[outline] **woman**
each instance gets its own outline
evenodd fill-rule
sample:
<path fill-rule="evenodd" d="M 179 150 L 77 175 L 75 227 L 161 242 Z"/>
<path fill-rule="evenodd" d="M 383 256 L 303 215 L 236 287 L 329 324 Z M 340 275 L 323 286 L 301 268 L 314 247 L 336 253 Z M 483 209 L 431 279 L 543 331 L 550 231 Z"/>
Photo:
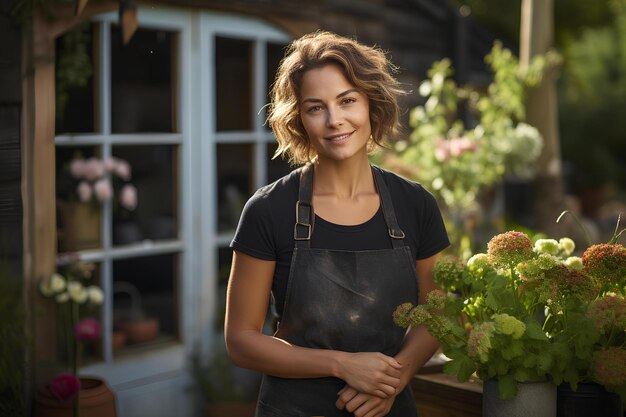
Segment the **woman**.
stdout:
<path fill-rule="evenodd" d="M 233 241 L 234 254 L 227 298 L 225 333 L 229 355 L 237 366 L 264 372 L 257 408 L 257 417 L 334 416 L 416 416 L 415 404 L 408 384 L 417 370 L 432 356 L 439 344 L 422 326 L 406 332 L 393 324 L 392 313 L 399 303 L 422 300 L 434 287 L 431 271 L 436 254 L 450 244 L 434 197 L 420 186 L 368 163 L 368 151 L 395 132 L 398 122 L 397 96 L 403 92 L 390 74 L 391 65 L 381 51 L 327 32 L 314 33 L 292 42 L 280 66 L 272 92 L 269 120 L 279 144 L 277 154 L 288 155 L 293 162 L 307 164 L 274 183 L 259 189 L 246 205 Z M 280 324 L 274 337 L 261 333 L 271 297 Z"/>

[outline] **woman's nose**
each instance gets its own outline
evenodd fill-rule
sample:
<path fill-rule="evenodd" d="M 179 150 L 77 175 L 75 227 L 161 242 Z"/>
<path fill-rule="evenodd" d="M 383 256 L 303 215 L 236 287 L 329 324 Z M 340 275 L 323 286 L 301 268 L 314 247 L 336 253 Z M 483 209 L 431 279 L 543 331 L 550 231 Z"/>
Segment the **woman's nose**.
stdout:
<path fill-rule="evenodd" d="M 339 110 L 331 107 L 330 106 L 327 110 L 327 118 L 326 122 L 328 127 L 337 127 L 342 125 L 343 123 L 342 117 Z"/>

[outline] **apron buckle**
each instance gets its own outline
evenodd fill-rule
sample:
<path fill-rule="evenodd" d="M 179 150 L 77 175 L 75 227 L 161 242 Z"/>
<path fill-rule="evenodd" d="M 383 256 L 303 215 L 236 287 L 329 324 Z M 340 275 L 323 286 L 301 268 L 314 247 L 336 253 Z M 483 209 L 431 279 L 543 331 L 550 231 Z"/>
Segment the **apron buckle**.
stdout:
<path fill-rule="evenodd" d="M 400 230 L 389 229 L 389 235 L 391 238 L 398 239 L 404 239 L 405 237 L 404 231 Z"/>
<path fill-rule="evenodd" d="M 306 240 L 310 240 L 311 238 L 312 229 L 311 224 L 306 224 L 298 223 L 294 225 L 294 240 L 299 241 Z M 307 237 L 299 237 L 298 235 L 298 231 L 297 226 L 302 226 L 307 227 Z"/>

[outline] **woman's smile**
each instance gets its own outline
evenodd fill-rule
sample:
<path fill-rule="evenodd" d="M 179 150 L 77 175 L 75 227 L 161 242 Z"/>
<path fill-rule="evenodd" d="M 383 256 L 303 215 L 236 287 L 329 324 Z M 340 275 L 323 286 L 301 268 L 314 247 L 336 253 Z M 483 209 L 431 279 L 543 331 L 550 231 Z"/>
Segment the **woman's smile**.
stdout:
<path fill-rule="evenodd" d="M 347 142 L 350 138 L 354 132 L 354 131 L 351 132 L 338 134 L 325 137 L 325 139 L 333 143 L 334 144 L 342 144 Z"/>

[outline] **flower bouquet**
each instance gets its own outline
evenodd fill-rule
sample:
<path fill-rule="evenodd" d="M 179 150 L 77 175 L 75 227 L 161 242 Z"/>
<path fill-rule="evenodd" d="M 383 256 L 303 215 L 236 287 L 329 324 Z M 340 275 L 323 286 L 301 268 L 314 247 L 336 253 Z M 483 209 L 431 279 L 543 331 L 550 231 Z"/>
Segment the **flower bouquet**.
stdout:
<path fill-rule="evenodd" d="M 446 291 L 434 291 L 427 295 L 427 304 L 414 306 L 409 303 L 399 306 L 394 313 L 394 322 L 403 327 L 425 324 L 432 335 L 440 341 L 445 355 L 451 360 L 444 365 L 444 372 L 464 381 L 475 373 L 481 380 L 497 379 L 501 399 L 513 398 L 517 392 L 517 382 L 550 380 L 557 384 L 568 381 L 574 388 L 580 380 L 593 380 L 623 395 L 626 384 L 626 352 L 624 348 L 625 300 L 626 248 L 613 242 L 609 245 L 595 245 L 588 248 L 582 258 L 571 256 L 576 244 L 570 239 L 539 239 L 534 243 L 523 233 L 511 231 L 493 237 L 488 244 L 487 252 L 472 256 L 466 264 L 452 256 L 442 257 L 433 268 L 435 282 Z"/>
<path fill-rule="evenodd" d="M 78 416 L 79 402 L 78 392 L 81 388 L 81 383 L 78 373 L 84 343 L 90 343 L 100 339 L 101 327 L 97 319 L 90 317 L 81 317 L 80 309 L 88 305 L 100 305 L 103 301 L 104 296 L 102 291 L 97 285 L 84 285 L 83 281 L 91 279 L 95 265 L 88 263 L 75 263 L 68 266 L 65 276 L 55 273 L 50 277 L 40 283 L 40 290 L 43 295 L 54 299 L 59 306 L 58 313 L 61 320 L 61 329 L 65 334 L 67 370 L 53 378 L 45 389 L 57 400 L 63 404 L 73 399 L 74 416 Z"/>
<path fill-rule="evenodd" d="M 78 183 L 75 190 L 79 200 L 84 203 L 92 201 L 96 201 L 100 203 L 110 200 L 114 197 L 114 193 L 113 180 L 122 182 L 119 192 L 119 202 L 122 207 L 130 211 L 134 210 L 137 205 L 137 189 L 130 182 L 132 174 L 130 164 L 126 161 L 122 159 L 113 157 L 104 160 L 92 157 L 87 159 L 79 158 L 72 160 L 69 169 L 72 176 Z"/>

